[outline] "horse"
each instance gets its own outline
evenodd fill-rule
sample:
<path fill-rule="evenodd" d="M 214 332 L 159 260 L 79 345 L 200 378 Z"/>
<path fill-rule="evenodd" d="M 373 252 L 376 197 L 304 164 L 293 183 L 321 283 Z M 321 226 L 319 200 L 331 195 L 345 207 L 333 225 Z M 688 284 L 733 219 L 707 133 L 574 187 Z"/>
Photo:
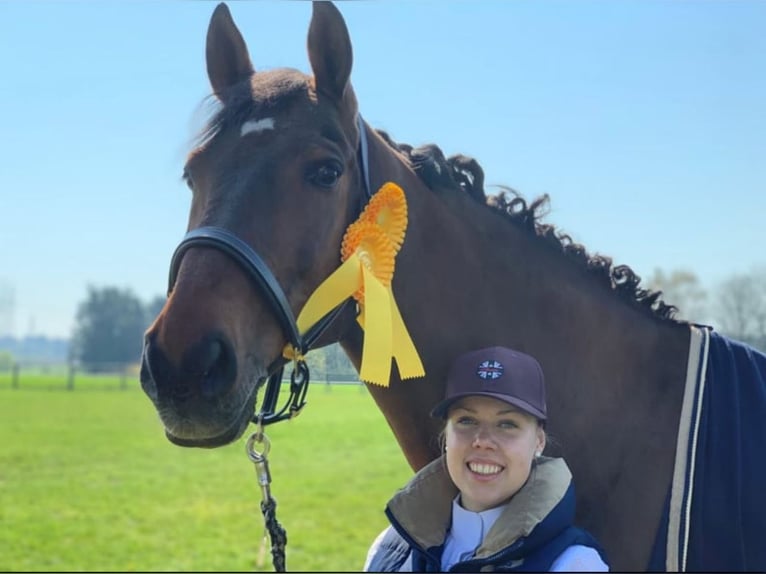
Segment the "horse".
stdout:
<path fill-rule="evenodd" d="M 422 378 L 405 381 L 394 364 L 388 386 L 366 385 L 414 471 L 438 457 L 440 424 L 428 413 L 443 395 L 446 372 L 452 359 L 464 351 L 494 345 L 513 347 L 537 357 L 546 373 L 550 434 L 558 439 L 552 453 L 567 458 L 577 490 L 577 523 L 600 539 L 615 569 L 765 570 L 766 500 L 760 492 L 766 469 L 757 454 L 766 418 L 766 357 L 705 327 L 680 320 L 658 292 L 644 288 L 631 268 L 589 251 L 542 218 L 549 197 L 528 201 L 510 188 L 488 196 L 480 163 L 463 155 L 445 157 L 437 145 L 414 148 L 365 123 L 351 83 L 352 44 L 341 12 L 329 2 L 314 2 L 308 37 L 310 76 L 293 69 L 254 70 L 246 44 L 225 3 L 214 8 L 205 41 L 207 74 L 218 106 L 187 158 L 183 175 L 192 192 L 187 234 L 193 236 L 173 258 L 169 299 L 145 334 L 140 383 L 157 408 L 169 441 L 181 446 L 218 447 L 238 439 L 251 421 L 258 397 L 288 343 L 297 339 L 293 320 L 319 285 L 337 268 L 344 231 L 359 215 L 373 190 L 390 181 L 406 194 L 409 224 L 397 259 L 392 289 L 426 373 Z M 365 336 L 354 305 L 343 305 L 312 343 L 315 348 L 337 342 L 359 370 Z M 727 380 L 714 379 L 711 369 L 728 367 Z M 714 450 L 724 459 L 708 458 Z M 719 422 L 723 410 L 730 422 Z"/>

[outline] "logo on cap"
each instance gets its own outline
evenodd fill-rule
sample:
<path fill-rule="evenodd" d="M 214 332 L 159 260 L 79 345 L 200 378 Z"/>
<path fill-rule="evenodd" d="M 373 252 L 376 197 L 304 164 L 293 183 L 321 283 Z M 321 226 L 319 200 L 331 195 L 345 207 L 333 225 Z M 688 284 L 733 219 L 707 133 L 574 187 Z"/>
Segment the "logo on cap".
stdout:
<path fill-rule="evenodd" d="M 479 377 L 485 380 L 493 380 L 499 378 L 504 373 L 504 367 L 500 362 L 492 360 L 487 360 L 479 364 L 476 372 Z"/>

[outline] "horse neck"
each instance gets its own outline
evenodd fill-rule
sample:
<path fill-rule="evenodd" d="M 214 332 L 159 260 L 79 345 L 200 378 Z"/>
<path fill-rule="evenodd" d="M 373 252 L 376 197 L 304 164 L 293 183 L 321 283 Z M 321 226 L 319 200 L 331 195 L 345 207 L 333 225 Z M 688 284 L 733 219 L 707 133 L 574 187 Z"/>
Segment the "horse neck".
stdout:
<path fill-rule="evenodd" d="M 556 357 L 581 355 L 588 348 L 588 355 L 632 355 L 656 352 L 657 338 L 669 324 L 630 304 L 581 265 L 488 206 L 479 204 L 467 194 L 451 190 L 432 191 L 396 156 L 387 165 L 403 183 L 408 199 L 409 222 L 405 244 L 397 261 L 395 287 L 400 305 L 408 309 L 412 329 L 426 328 L 430 334 L 438 321 L 444 328 L 460 330 L 460 343 L 474 341 L 475 345 L 494 344 L 498 339 L 509 340 L 522 348 L 544 354 L 554 348 Z"/>
<path fill-rule="evenodd" d="M 427 383 L 393 380 L 389 390 L 370 389 L 415 469 L 438 454 L 434 437 L 440 425 L 427 417 L 428 410 L 443 394 L 443 382 L 451 359 L 466 350 L 502 344 L 528 353 L 539 359 L 546 374 L 552 418 L 573 408 L 582 415 L 564 418 L 551 426 L 568 435 L 591 423 L 592 401 L 608 395 L 613 403 L 652 403 L 665 385 L 681 386 L 685 361 L 688 332 L 633 308 L 576 263 L 500 214 L 454 190 L 431 191 L 396 153 L 378 137 L 370 137 L 373 188 L 390 179 L 401 184 L 407 195 L 409 220 L 405 242 L 397 259 L 394 287 L 397 302 L 425 366 Z M 345 342 L 352 360 L 358 360 L 361 333 L 356 333 L 356 342 Z M 602 419 L 605 425 L 620 413 L 616 407 Z M 676 402 L 675 393 L 668 409 Z"/>

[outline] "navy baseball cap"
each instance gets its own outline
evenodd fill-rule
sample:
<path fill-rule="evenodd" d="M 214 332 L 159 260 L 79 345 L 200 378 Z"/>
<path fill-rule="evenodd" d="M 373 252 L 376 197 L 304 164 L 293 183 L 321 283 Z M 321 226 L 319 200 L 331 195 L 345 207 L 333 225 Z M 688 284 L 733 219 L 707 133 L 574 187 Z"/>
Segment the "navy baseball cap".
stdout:
<path fill-rule="evenodd" d="M 492 397 L 514 406 L 540 420 L 546 420 L 547 416 L 544 378 L 541 366 L 536 359 L 524 353 L 504 347 L 491 347 L 468 352 L 458 357 L 453 364 L 447 377 L 445 398 L 435 406 L 431 412 L 431 417 L 446 418 L 450 406 L 463 397 L 476 395 Z"/>

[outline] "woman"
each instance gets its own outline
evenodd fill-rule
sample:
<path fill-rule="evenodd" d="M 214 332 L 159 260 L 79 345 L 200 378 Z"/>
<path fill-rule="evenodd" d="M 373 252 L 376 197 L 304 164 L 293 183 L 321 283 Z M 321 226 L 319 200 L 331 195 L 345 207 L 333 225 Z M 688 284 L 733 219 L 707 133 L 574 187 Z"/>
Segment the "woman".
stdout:
<path fill-rule="evenodd" d="M 574 516 L 574 490 L 569 469 L 563 459 L 541 456 L 546 442 L 544 426 L 547 418 L 543 372 L 539 363 L 529 355 L 502 347 L 493 347 L 465 353 L 456 360 L 448 375 L 445 398 L 433 408 L 432 415 L 446 420 L 443 437 L 445 454 L 419 471 L 412 480 L 389 501 L 385 512 L 392 524 L 375 541 L 370 549 L 365 566 L 366 571 L 595 571 L 608 571 L 605 555 L 593 537 L 572 524 Z"/>

